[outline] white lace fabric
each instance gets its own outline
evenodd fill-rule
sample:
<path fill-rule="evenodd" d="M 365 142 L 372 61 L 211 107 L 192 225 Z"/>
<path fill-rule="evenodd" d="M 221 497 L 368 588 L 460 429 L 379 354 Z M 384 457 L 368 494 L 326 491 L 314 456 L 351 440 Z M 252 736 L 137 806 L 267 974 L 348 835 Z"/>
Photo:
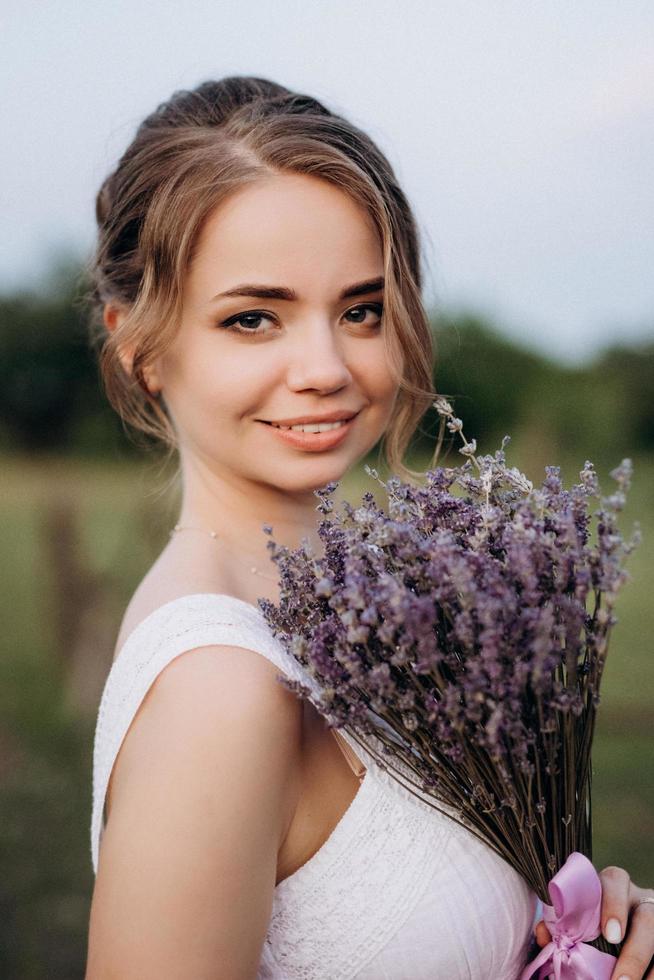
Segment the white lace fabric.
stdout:
<path fill-rule="evenodd" d="M 363 747 L 341 732 L 367 770 L 356 795 L 327 840 L 307 862 L 276 886 L 268 930 L 262 951 L 258 980 L 491 980 L 516 980 L 525 964 L 536 899 L 519 876 L 487 846 L 397 782 Z M 99 706 L 94 742 L 91 853 L 93 869 L 97 873 L 107 785 L 118 750 L 141 702 L 158 673 L 179 654 L 204 645 L 225 644 L 253 649 L 274 663 L 282 673 L 312 686 L 312 681 L 276 639 L 258 608 L 227 594 L 198 593 L 171 600 L 146 617 L 127 638 L 109 672 Z"/>

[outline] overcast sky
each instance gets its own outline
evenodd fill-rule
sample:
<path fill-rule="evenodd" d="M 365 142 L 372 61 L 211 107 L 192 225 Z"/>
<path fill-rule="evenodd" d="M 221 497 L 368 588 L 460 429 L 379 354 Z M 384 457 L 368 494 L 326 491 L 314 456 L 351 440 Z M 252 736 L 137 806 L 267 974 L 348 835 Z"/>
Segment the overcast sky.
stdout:
<path fill-rule="evenodd" d="M 417 214 L 429 268 L 424 300 L 449 309 L 467 307 L 492 316 L 506 333 L 568 362 L 580 361 L 615 338 L 654 337 L 654 3 L 650 0 L 403 0 L 188 0 L 184 3 L 164 0 L 0 0 L 2 103 L 0 289 L 39 284 L 53 252 L 67 248 L 87 254 L 94 236 L 93 205 L 97 187 L 129 142 L 140 120 L 175 90 L 229 74 L 257 74 L 313 95 L 369 132 L 389 158 Z"/>

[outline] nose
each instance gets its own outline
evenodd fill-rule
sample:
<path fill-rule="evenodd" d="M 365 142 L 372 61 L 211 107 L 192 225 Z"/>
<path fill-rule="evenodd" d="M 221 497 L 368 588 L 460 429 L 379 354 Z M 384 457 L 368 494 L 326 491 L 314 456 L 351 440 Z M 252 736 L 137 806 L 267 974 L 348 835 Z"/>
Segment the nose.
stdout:
<path fill-rule="evenodd" d="M 287 382 L 290 389 L 298 391 L 312 389 L 326 393 L 338 390 L 351 382 L 352 376 L 346 362 L 345 351 L 345 338 L 337 336 L 337 329 L 330 323 L 323 320 L 296 332 L 287 374 Z"/>

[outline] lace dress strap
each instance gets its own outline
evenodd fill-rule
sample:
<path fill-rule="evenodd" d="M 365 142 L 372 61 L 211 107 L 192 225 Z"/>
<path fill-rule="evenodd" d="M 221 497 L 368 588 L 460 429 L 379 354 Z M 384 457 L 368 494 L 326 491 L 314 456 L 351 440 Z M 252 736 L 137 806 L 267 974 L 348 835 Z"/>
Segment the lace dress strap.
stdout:
<path fill-rule="evenodd" d="M 277 666 L 283 675 L 307 683 L 307 678 L 300 666 L 273 635 L 260 609 L 236 597 L 224 594 L 199 593 L 180 597 L 163 604 L 146 617 L 128 636 L 112 665 L 106 680 L 98 710 L 93 751 L 93 790 L 91 832 L 91 851 L 94 873 L 97 873 L 100 840 L 104 827 L 105 798 L 111 772 L 122 741 L 140 704 L 157 675 L 176 657 L 184 652 L 201 646 L 224 644 L 244 647 L 259 653 Z"/>

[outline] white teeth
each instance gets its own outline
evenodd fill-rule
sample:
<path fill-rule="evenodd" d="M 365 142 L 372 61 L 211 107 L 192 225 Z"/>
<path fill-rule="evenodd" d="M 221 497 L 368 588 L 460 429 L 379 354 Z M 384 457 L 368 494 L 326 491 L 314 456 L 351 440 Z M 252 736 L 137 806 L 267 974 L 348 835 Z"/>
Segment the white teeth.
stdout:
<path fill-rule="evenodd" d="M 276 425 L 275 427 L 287 430 L 309 432 L 314 433 L 326 431 L 333 429 L 342 427 L 348 419 L 330 423 L 296 425 L 290 426 Z"/>

